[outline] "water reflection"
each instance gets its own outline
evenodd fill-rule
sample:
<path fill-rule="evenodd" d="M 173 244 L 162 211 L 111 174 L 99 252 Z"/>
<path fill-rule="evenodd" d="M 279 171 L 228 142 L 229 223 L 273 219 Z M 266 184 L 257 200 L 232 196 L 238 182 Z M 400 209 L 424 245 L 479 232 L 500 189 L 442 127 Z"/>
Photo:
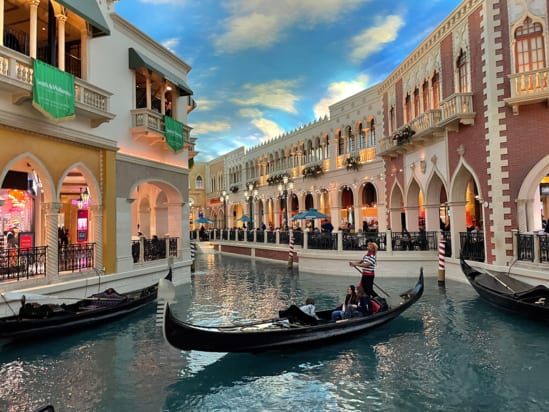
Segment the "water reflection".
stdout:
<path fill-rule="evenodd" d="M 546 368 L 549 363 L 546 326 L 502 313 L 481 301 L 469 285 L 447 282 L 446 290 L 438 288 L 436 278 L 427 278 L 424 297 L 399 318 L 379 328 L 339 343 L 317 348 L 252 355 L 177 351 L 167 345 L 155 325 L 155 305 L 118 322 L 66 337 L 21 345 L 5 345 L 0 352 L 0 411 L 31 410 L 51 401 L 60 411 L 170 411 L 254 410 L 355 411 L 375 410 L 397 411 L 549 410 L 549 397 L 546 393 Z M 358 276 L 327 276 L 287 271 L 286 265 L 215 255 L 199 255 L 191 284 L 178 286 L 175 310 L 179 317 L 198 323 L 222 323 L 275 316 L 278 310 L 292 303 L 301 303 L 310 295 L 320 308 L 335 306 L 343 300 L 347 285 L 358 281 Z M 375 279 L 395 298 L 414 283 L 415 279 Z"/>

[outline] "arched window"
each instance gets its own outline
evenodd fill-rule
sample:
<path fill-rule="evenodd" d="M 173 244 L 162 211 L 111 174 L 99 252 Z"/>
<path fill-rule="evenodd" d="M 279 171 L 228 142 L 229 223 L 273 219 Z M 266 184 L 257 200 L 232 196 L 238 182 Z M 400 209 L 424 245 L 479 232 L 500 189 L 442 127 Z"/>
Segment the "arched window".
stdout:
<path fill-rule="evenodd" d="M 405 122 L 410 122 L 412 118 L 412 115 L 411 110 L 412 112 L 411 103 L 411 97 L 409 93 L 408 93 L 405 98 L 405 113 L 406 117 L 405 118 Z"/>
<path fill-rule="evenodd" d="M 438 73 L 435 72 L 432 78 L 432 109 L 439 109 L 439 105 L 440 87 L 439 77 Z"/>
<path fill-rule="evenodd" d="M 416 87 L 413 94 L 414 102 L 413 100 L 414 107 L 414 111 L 413 115 L 416 117 L 417 117 L 421 114 L 420 107 L 420 97 L 419 88 Z"/>
<path fill-rule="evenodd" d="M 526 17 L 522 25 L 515 30 L 515 44 L 516 66 L 517 73 L 527 72 L 537 70 L 545 67 L 544 45 L 542 28 L 541 23 L 533 22 L 531 18 Z"/>
<path fill-rule="evenodd" d="M 368 143 L 368 147 L 370 147 L 375 146 L 376 142 L 375 133 L 375 125 L 374 118 L 371 118 L 369 125 Z"/>
<path fill-rule="evenodd" d="M 348 152 L 351 153 L 356 149 L 355 142 L 355 137 L 350 126 L 348 126 L 346 127 L 346 131 L 348 142 Z"/>
<path fill-rule="evenodd" d="M 203 180 L 201 176 L 197 176 L 195 180 L 195 188 L 198 189 L 203 189 L 204 187 Z"/>
<path fill-rule="evenodd" d="M 390 125 L 390 131 L 389 129 L 390 134 L 394 133 L 396 130 L 396 112 L 394 106 L 391 106 L 389 116 L 390 122 L 389 127 Z"/>
<path fill-rule="evenodd" d="M 338 155 L 340 155 L 344 154 L 344 140 L 341 135 L 341 133 L 339 130 L 337 135 L 338 137 Z"/>
<path fill-rule="evenodd" d="M 458 82 L 458 92 L 461 93 L 469 92 L 470 91 L 468 71 L 468 66 L 467 55 L 462 49 L 457 60 Z"/>
<path fill-rule="evenodd" d="M 430 109 L 429 102 L 430 104 L 429 93 L 429 86 L 428 81 L 424 81 L 422 88 L 423 108 L 424 113 Z"/>

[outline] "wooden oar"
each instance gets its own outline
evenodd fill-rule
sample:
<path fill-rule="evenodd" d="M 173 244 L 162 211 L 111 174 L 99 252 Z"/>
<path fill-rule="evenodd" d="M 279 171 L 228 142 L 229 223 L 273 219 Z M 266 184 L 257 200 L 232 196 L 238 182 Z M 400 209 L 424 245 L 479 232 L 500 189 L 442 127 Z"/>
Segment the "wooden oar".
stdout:
<path fill-rule="evenodd" d="M 518 293 L 500 279 L 499 279 L 497 275 L 493 274 L 487 270 L 484 271 L 484 272 L 493 278 L 503 286 L 514 294 Z"/>
<path fill-rule="evenodd" d="M 82 301 L 80 300 L 98 301 L 102 301 L 121 300 L 117 298 L 99 297 L 76 298 L 70 297 L 63 297 L 52 295 L 45 295 L 29 293 L 17 292 L 7 292 L 4 294 L 2 294 L 3 299 L 13 301 L 20 301 L 24 296 L 27 301 L 47 300 L 51 299 L 64 300 L 75 300 Z"/>
<path fill-rule="evenodd" d="M 375 282 L 373 282 L 376 288 L 377 288 L 388 297 L 390 297 L 390 295 L 384 290 L 374 281 Z M 362 271 L 358 267 L 353 265 L 354 268 L 357 269 L 362 275 Z"/>

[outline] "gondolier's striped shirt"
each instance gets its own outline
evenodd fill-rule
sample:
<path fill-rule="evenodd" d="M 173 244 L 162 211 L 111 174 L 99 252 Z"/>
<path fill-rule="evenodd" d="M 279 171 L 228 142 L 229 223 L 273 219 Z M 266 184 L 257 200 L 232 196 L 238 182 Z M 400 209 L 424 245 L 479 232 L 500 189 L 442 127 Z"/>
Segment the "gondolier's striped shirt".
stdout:
<path fill-rule="evenodd" d="M 376 263 L 376 255 L 367 254 L 363 256 L 362 261 L 362 262 L 367 263 L 369 263 L 370 266 L 367 268 L 363 268 L 362 271 L 362 275 L 367 276 L 373 276 L 375 275 Z"/>

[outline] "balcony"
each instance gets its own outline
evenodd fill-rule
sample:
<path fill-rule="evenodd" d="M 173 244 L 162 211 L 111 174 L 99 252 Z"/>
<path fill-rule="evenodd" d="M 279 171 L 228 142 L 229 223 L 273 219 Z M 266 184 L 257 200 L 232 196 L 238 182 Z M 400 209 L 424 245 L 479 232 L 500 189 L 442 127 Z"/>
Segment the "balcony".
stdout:
<path fill-rule="evenodd" d="M 455 93 L 442 101 L 441 108 L 442 115 L 440 120 L 439 127 L 445 127 L 452 131 L 457 131 L 458 124 L 469 125 L 473 125 L 476 113 L 473 110 L 473 94 L 469 92 L 470 93 Z"/>
<path fill-rule="evenodd" d="M 476 114 L 473 110 L 473 93 L 454 93 L 443 101 L 440 109 L 433 109 L 419 115 L 406 125 L 411 127 L 415 134 L 407 139 L 401 140 L 395 140 L 392 135 L 385 137 L 378 142 L 377 149 L 377 154 L 383 156 L 396 157 L 402 154 L 413 151 L 442 139 L 446 130 L 451 131 L 456 131 L 459 124 L 466 125 L 473 125 Z"/>
<path fill-rule="evenodd" d="M 398 140 L 391 135 L 383 138 L 378 142 L 377 149 L 377 154 L 383 156 L 396 157 L 407 152 L 410 152 L 439 140 L 443 137 L 443 129 L 440 125 L 441 117 L 441 110 L 435 109 L 421 114 L 406 125 L 410 127 L 415 133 L 407 138 Z"/>
<path fill-rule="evenodd" d="M 32 99 L 33 73 L 33 63 L 31 58 L 9 48 L 0 46 L 0 91 L 11 93 L 13 104 L 22 104 Z M 76 115 L 89 119 L 91 128 L 96 127 L 103 123 L 113 119 L 115 115 L 109 112 L 110 98 L 112 94 L 95 86 L 90 84 L 79 78 L 75 78 L 75 105 Z"/>
<path fill-rule="evenodd" d="M 166 141 L 164 115 L 155 110 L 151 110 L 146 108 L 141 108 L 137 109 L 131 110 L 132 122 L 131 134 L 135 140 L 147 142 L 149 145 L 162 144 L 167 145 Z M 183 125 L 184 141 L 184 147 L 191 150 L 189 136 L 191 128 L 185 124 Z"/>
<path fill-rule="evenodd" d="M 519 106 L 543 102 L 549 102 L 549 91 L 547 81 L 548 73 L 549 69 L 545 68 L 539 70 L 509 75 L 511 93 L 511 97 L 505 99 L 506 103 L 511 106 L 514 114 L 519 115 Z"/>

